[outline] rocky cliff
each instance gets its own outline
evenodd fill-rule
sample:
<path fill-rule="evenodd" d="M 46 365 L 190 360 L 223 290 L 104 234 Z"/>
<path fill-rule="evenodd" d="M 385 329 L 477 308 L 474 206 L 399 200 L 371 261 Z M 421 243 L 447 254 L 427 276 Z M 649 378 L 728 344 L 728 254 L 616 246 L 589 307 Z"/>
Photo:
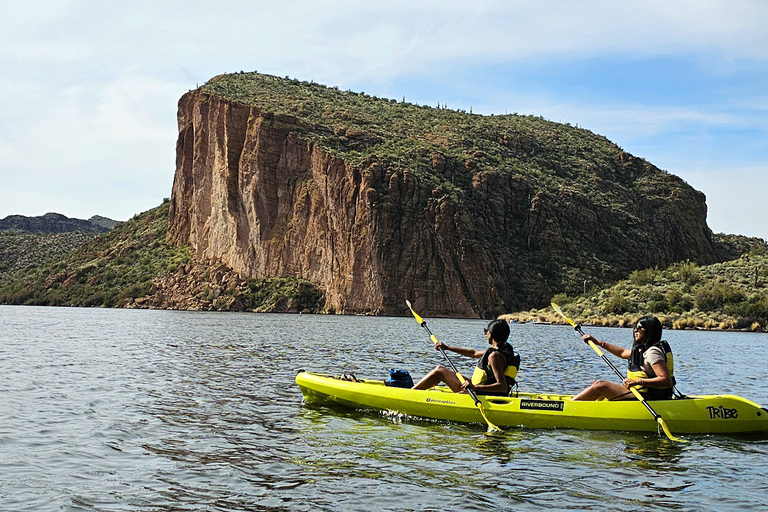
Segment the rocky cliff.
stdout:
<path fill-rule="evenodd" d="M 252 73 L 220 76 L 180 98 L 178 112 L 177 166 L 172 193 L 167 240 L 174 244 L 189 244 L 199 262 L 223 263 L 243 277 L 300 277 L 323 289 L 328 310 L 347 313 L 405 314 L 405 298 L 424 314 L 466 317 L 488 317 L 545 303 L 554 293 L 571 292 L 626 276 L 629 271 L 689 259 L 702 263 L 715 262 L 717 253 L 706 220 L 705 196 L 677 177 L 623 151 L 604 138 L 581 129 L 524 116 L 483 116 L 418 106 Z"/>

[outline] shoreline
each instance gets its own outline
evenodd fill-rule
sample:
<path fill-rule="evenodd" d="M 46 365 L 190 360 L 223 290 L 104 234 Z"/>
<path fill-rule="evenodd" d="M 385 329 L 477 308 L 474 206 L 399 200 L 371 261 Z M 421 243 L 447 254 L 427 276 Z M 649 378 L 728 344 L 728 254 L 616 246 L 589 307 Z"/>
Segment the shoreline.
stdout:
<path fill-rule="evenodd" d="M 696 316 L 697 311 L 690 314 L 684 315 L 666 314 L 662 313 L 654 314 L 660 321 L 664 329 L 673 330 L 691 330 L 715 332 L 748 332 L 763 333 L 768 332 L 766 326 L 756 321 L 749 322 L 749 325 L 738 319 L 724 315 L 704 317 Z M 569 310 L 569 314 L 578 323 L 583 326 L 627 328 L 632 326 L 643 313 L 619 315 L 590 315 L 582 317 Z M 510 322 L 524 324 L 563 325 L 570 325 L 552 310 L 544 309 L 504 314 L 497 317 Z"/>

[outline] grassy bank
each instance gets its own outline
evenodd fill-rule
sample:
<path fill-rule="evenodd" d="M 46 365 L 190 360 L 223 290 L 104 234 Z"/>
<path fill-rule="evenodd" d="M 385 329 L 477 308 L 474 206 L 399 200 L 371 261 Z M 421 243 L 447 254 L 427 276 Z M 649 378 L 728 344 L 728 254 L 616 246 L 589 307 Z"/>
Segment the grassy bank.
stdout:
<path fill-rule="evenodd" d="M 736 260 L 704 266 L 688 262 L 675 264 L 666 269 L 650 269 L 632 272 L 628 278 L 607 289 L 593 291 L 580 296 L 556 295 L 552 300 L 560 305 L 566 315 L 577 322 L 601 326 L 630 326 L 640 315 L 651 314 L 657 316 L 666 328 L 675 329 L 737 330 L 768 331 L 768 255 L 763 248 L 753 248 L 751 252 Z M 521 322 L 538 322 L 565 323 L 550 307 L 502 315 L 504 319 Z"/>

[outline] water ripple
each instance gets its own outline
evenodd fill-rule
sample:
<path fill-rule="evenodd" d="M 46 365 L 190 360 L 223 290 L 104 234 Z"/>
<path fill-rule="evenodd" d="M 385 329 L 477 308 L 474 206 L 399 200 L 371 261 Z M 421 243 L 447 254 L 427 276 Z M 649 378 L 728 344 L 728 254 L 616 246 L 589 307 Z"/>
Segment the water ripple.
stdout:
<path fill-rule="evenodd" d="M 463 425 L 391 415 L 305 405 L 292 379 L 300 368 L 338 374 L 349 371 L 363 378 L 385 378 L 388 367 L 406 368 L 416 377 L 443 361 L 412 318 L 387 318 L 16 307 L 0 307 L 0 407 L 0 498 L 3 510 L 165 511 L 512 510 L 733 510 L 768 508 L 768 439 L 756 437 L 689 436 L 689 444 L 674 444 L 656 434 L 512 429 L 487 437 L 484 425 Z M 742 333 L 674 333 L 667 335 L 675 350 L 681 387 L 685 393 L 728 392 L 764 401 L 768 390 L 749 354 L 762 353 L 767 336 Z M 523 356 L 522 389 L 575 392 L 593 379 L 614 377 L 567 327 L 512 325 L 513 341 Z M 438 319 L 428 321 L 438 337 L 454 345 L 483 347 L 482 321 Z M 620 345 L 630 339 L 626 329 L 594 329 L 595 334 Z M 712 389 L 712 375 L 718 375 L 718 389 Z M 455 359 L 469 371 L 469 362 Z"/>

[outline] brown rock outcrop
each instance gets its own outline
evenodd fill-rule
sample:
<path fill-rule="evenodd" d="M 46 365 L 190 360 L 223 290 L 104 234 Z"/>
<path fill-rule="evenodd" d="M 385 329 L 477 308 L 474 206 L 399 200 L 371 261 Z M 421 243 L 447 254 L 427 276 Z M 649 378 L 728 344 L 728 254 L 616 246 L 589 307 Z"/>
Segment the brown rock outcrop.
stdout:
<path fill-rule="evenodd" d="M 123 306 L 130 309 L 139 308 L 210 311 L 218 310 L 231 311 L 242 311 L 246 309 L 242 297 L 248 290 L 247 282 L 236 273 L 224 265 L 213 266 L 196 263 L 191 263 L 181 266 L 175 271 L 155 280 L 148 295 L 130 300 Z"/>
<path fill-rule="evenodd" d="M 614 210 L 608 202 L 598 204 L 577 188 L 555 191 L 519 174 L 475 169 L 471 155 L 465 162 L 436 152 L 427 156 L 434 170 L 449 176 L 469 175 L 461 202 L 431 181 L 390 164 L 386 158 L 370 157 L 357 166 L 308 140 L 307 131 L 325 130 L 347 140 L 365 138 L 360 133 L 314 126 L 297 117 L 276 114 L 196 90 L 180 98 L 178 118 L 177 168 L 173 187 L 167 240 L 176 244 L 189 243 L 198 261 L 225 264 L 243 277 L 300 277 L 323 289 L 328 310 L 347 313 L 405 314 L 405 298 L 424 314 L 463 317 L 486 317 L 544 303 L 556 292 L 582 288 L 582 281 L 622 277 L 629 271 L 691 258 L 706 263 L 714 260 L 714 250 L 706 219 L 705 197 L 679 179 L 623 152 L 608 169 L 595 170 L 595 186 L 608 181 L 629 207 Z M 522 138 L 514 143 L 521 154 L 540 150 Z M 659 176 L 668 189 L 658 190 Z"/>

